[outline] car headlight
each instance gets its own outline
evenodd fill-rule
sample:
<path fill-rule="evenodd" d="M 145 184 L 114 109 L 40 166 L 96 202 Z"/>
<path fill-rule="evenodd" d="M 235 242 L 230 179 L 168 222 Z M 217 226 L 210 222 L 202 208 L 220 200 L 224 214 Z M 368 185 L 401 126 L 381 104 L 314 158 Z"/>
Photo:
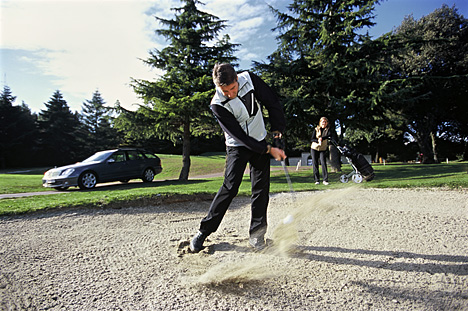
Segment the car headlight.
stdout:
<path fill-rule="evenodd" d="M 61 172 L 60 176 L 67 177 L 72 174 L 75 170 L 75 169 L 70 168 L 68 169 L 67 169 Z"/>

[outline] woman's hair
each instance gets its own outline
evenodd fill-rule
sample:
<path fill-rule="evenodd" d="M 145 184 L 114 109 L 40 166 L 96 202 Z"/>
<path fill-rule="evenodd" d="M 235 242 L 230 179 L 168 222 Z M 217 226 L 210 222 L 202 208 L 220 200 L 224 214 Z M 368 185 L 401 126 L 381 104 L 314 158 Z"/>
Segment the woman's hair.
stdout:
<path fill-rule="evenodd" d="M 214 65 L 212 77 L 213 75 L 213 82 L 214 82 L 216 86 L 224 86 L 229 85 L 236 81 L 237 81 L 237 74 L 231 64 L 225 63 L 218 64 L 220 63 Z"/>

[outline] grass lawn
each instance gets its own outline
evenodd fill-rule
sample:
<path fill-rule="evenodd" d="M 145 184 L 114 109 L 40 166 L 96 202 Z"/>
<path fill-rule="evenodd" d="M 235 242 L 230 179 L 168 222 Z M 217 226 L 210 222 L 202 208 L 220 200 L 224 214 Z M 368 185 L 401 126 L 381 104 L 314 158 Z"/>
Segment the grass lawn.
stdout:
<path fill-rule="evenodd" d="M 161 199 L 172 198 L 182 195 L 207 198 L 212 198 L 222 184 L 222 177 L 192 179 L 188 181 L 177 181 L 181 165 L 181 156 L 161 155 L 163 170 L 152 183 L 143 183 L 139 181 L 132 181 L 128 184 L 116 184 L 100 186 L 92 190 L 80 191 L 75 188 L 70 188 L 66 193 L 19 198 L 0 199 L 0 215 L 16 214 L 51 208 L 110 206 L 116 206 L 157 204 Z M 364 182 L 358 187 L 391 188 L 421 188 L 444 187 L 454 189 L 468 189 L 468 162 L 453 162 L 429 165 L 417 164 L 373 164 L 376 178 L 369 182 Z M 43 169 L 41 172 L 8 174 L 0 174 L 0 194 L 43 191 L 51 190 L 42 187 L 41 181 Z M 348 187 L 355 185 L 351 180 L 347 185 L 340 182 L 339 177 L 342 173 L 330 173 L 330 186 L 314 185 L 311 167 L 303 167 L 296 171 L 296 167 L 288 167 L 293 186 L 295 191 L 312 191 Z M 224 155 L 213 155 L 211 156 L 192 156 L 190 176 L 197 176 L 223 172 L 224 165 Z M 290 192 L 283 169 L 272 171 L 271 186 L 271 192 Z M 250 195 L 249 175 L 245 175 L 239 195 Z M 348 173 L 352 171 L 351 165 L 342 165 L 343 173 Z"/>
<path fill-rule="evenodd" d="M 0 194 L 6 194 L 30 192 L 40 192 L 54 190 L 51 188 L 44 188 L 42 185 L 42 179 L 44 172 L 50 168 L 36 168 L 32 169 L 23 169 L 7 170 L 3 172 L 0 171 Z M 215 173 L 222 172 L 224 168 L 225 158 L 224 153 L 204 156 L 191 156 L 191 161 L 190 176 L 197 176 Z M 155 181 L 160 181 L 178 179 L 182 162 L 181 156 L 177 155 L 160 155 L 163 171 L 155 177 Z M 10 173 L 5 174 L 6 171 Z"/>

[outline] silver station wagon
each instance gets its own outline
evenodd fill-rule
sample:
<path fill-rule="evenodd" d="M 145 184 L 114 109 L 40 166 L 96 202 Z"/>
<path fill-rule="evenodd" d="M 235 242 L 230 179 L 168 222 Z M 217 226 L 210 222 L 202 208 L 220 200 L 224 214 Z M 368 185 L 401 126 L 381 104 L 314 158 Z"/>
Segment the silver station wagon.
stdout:
<path fill-rule="evenodd" d="M 65 190 L 70 187 L 77 186 L 81 189 L 90 189 L 95 187 L 97 183 L 117 181 L 126 183 L 131 179 L 141 179 L 145 182 L 152 182 L 155 176 L 162 171 L 161 161 L 159 157 L 152 153 L 142 149 L 132 148 L 120 148 L 118 149 L 102 151 L 96 153 L 83 161 L 78 163 L 51 169 L 46 171 L 42 180 L 44 187 L 49 187 L 58 190 Z"/>

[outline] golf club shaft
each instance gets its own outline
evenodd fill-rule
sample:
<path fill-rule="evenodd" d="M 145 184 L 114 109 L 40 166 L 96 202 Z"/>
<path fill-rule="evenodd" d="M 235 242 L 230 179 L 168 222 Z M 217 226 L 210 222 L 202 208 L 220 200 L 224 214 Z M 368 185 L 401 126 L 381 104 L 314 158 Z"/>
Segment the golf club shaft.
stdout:
<path fill-rule="evenodd" d="M 281 163 L 284 170 L 285 174 L 290 190 L 290 192 L 294 194 L 295 192 L 293 188 L 289 173 L 284 160 L 282 160 Z"/>

